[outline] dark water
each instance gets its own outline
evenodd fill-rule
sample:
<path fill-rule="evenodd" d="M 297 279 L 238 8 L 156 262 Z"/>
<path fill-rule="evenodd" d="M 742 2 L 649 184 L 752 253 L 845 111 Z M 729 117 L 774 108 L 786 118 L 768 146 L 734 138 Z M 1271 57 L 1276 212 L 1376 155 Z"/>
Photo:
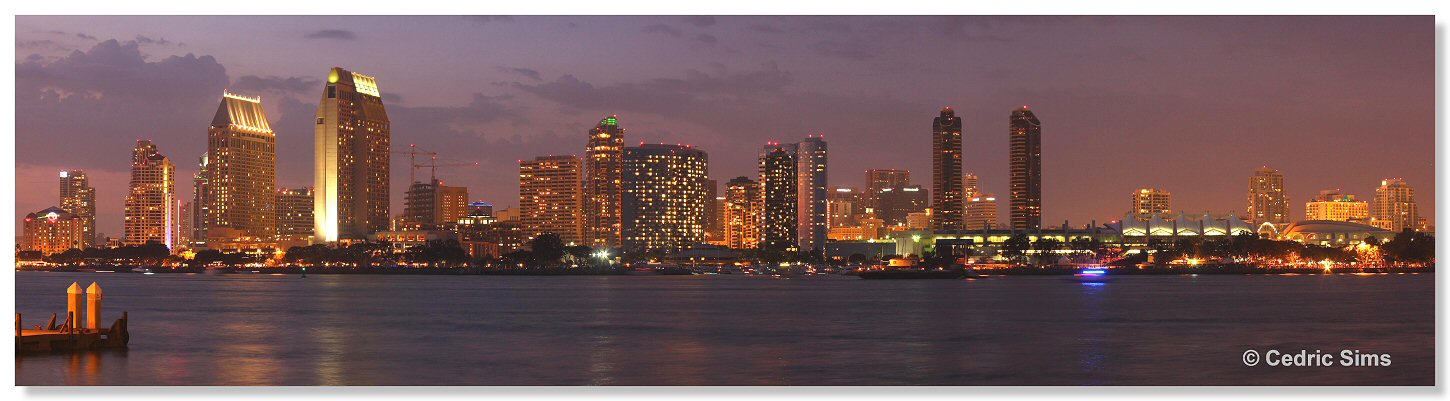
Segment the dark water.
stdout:
<path fill-rule="evenodd" d="M 162 275 L 18 272 L 17 307 L 31 326 L 64 309 L 63 289 L 72 282 L 99 282 L 106 294 L 106 324 L 123 310 L 130 311 L 132 339 L 129 351 L 16 357 L 17 385 L 613 385 L 1095 385 L 1100 384 L 1179 385 L 1221 384 L 1326 385 L 1379 384 L 1434 385 L 1434 278 L 1433 274 L 1360 276 L 1127 276 L 1103 285 L 1087 285 L 1056 277 L 1002 277 L 976 281 L 938 280 L 873 281 L 844 277 L 781 279 L 733 276 L 581 277 L 377 276 Z M 1391 354 L 1390 367 L 1245 367 L 1241 357 L 1245 350 L 1345 350 Z"/>

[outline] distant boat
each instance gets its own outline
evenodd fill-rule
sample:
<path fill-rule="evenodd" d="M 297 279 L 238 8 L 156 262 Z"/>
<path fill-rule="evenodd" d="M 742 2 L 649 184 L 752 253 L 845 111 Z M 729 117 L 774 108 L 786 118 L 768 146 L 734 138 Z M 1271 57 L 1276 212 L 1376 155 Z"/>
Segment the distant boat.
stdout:
<path fill-rule="evenodd" d="M 1079 270 L 1078 272 L 1074 274 L 1075 281 L 1090 283 L 1099 283 L 1108 281 L 1109 277 L 1107 268 L 1099 266 L 1090 266 Z"/>
<path fill-rule="evenodd" d="M 927 269 L 919 267 L 917 261 L 913 259 L 892 259 L 885 265 L 877 265 L 867 269 L 860 270 L 856 275 L 863 279 L 959 279 L 967 277 L 962 269 Z"/>
<path fill-rule="evenodd" d="M 130 270 L 133 272 L 138 273 L 152 273 L 151 269 L 144 267 L 137 267 Z"/>

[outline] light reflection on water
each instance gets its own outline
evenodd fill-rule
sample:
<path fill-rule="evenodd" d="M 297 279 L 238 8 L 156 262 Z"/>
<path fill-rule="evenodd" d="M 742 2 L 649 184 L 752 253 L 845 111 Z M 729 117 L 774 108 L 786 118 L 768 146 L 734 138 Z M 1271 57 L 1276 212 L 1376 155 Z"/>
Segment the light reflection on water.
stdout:
<path fill-rule="evenodd" d="M 17 276 L 17 309 L 29 317 L 64 310 L 63 290 L 72 281 L 99 281 L 107 293 L 107 323 L 123 310 L 131 312 L 132 348 L 122 351 L 17 357 L 17 385 L 269 385 L 710 384 L 742 385 L 1007 384 L 1433 384 L 1433 275 L 1333 276 L 1122 276 L 1109 283 L 1078 283 L 1058 277 L 1001 277 L 983 280 L 862 280 L 840 276 L 783 280 L 734 276 L 642 277 L 337 276 L 71 274 L 20 272 Z M 1394 354 L 1393 367 L 1361 370 L 1246 368 L 1238 359 L 1244 349 L 1350 348 Z"/>

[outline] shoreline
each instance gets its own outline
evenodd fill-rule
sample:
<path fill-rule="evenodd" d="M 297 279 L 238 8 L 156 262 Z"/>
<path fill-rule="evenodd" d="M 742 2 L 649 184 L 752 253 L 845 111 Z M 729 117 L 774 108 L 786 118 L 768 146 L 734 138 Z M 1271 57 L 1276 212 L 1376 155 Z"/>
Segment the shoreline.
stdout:
<path fill-rule="evenodd" d="M 478 268 L 369 267 L 365 268 L 343 267 L 305 267 L 298 266 L 212 269 L 178 268 L 173 269 L 151 266 L 56 266 L 39 268 L 22 268 L 15 271 L 54 272 L 137 273 L 132 268 L 145 267 L 155 274 L 197 274 L 322 275 L 345 274 L 396 275 L 477 275 L 518 276 L 634 276 L 627 269 L 571 268 L 488 269 Z M 1117 267 L 1108 269 L 1110 275 L 1317 275 L 1352 274 L 1435 273 L 1435 267 L 1397 267 L 1324 269 L 1316 267 L 1258 267 L 1243 265 L 1205 265 L 1190 267 Z M 978 273 L 989 276 L 1055 276 L 1072 275 L 1078 272 L 1078 267 L 1015 267 L 1003 269 L 978 269 Z M 717 273 L 713 271 L 693 271 L 687 268 L 664 269 L 654 275 L 697 275 L 704 274 L 749 275 L 741 272 Z M 849 275 L 838 273 L 821 273 L 820 275 Z M 754 274 L 766 276 L 770 274 Z"/>

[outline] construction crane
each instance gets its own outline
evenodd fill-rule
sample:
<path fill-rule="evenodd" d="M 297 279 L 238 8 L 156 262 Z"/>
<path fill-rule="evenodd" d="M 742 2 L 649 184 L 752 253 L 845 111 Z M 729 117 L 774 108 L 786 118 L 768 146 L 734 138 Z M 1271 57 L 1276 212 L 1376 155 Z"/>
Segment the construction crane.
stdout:
<path fill-rule="evenodd" d="M 411 168 L 410 173 L 410 184 L 419 182 L 416 178 L 418 169 L 424 167 L 430 167 L 430 183 L 436 179 L 436 173 L 437 167 L 468 166 L 479 166 L 479 162 L 465 163 L 448 163 L 438 164 L 438 153 L 419 148 L 414 144 L 410 144 L 407 151 L 397 150 L 389 151 L 392 153 L 409 155 Z M 416 158 L 420 154 L 428 156 L 427 164 L 420 164 Z"/>

